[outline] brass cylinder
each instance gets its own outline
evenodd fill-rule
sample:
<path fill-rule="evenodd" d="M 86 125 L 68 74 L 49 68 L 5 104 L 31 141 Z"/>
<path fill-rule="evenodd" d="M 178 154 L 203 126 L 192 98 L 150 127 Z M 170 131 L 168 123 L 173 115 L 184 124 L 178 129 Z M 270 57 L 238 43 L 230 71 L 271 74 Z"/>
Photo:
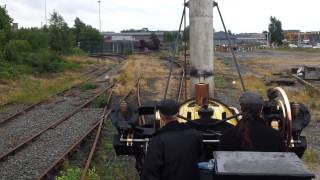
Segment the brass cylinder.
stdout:
<path fill-rule="evenodd" d="M 209 100 L 209 84 L 205 83 L 199 83 L 195 84 L 195 96 L 196 104 L 200 106 L 205 105 L 207 105 Z"/>

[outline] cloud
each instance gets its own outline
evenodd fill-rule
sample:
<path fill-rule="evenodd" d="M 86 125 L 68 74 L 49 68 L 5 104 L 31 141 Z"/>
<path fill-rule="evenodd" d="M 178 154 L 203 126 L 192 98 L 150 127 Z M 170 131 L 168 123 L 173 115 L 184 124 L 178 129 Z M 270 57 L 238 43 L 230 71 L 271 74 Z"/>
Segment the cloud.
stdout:
<path fill-rule="evenodd" d="M 320 30 L 320 20 L 317 13 L 320 2 L 317 0 L 306 0 L 303 2 L 296 0 L 271 0 L 267 1 L 259 0 L 218 0 L 227 28 L 234 32 L 261 32 L 267 29 L 270 16 L 275 16 L 282 21 L 284 29 Z M 119 31 L 125 29 L 147 27 L 154 30 L 177 30 L 181 16 L 183 0 L 101 0 L 101 7 L 102 29 L 105 31 Z M 77 17 L 96 28 L 99 28 L 98 2 L 95 0 L 46 0 L 48 16 L 55 10 L 62 15 L 69 25 L 73 27 L 73 20 Z M 44 13 L 44 4 L 45 0 L 3 0 L 1 5 L 6 4 L 10 15 L 21 26 L 27 27 L 38 26 L 45 22 Z M 223 30 L 216 10 L 214 10 L 214 26 L 216 30 Z"/>

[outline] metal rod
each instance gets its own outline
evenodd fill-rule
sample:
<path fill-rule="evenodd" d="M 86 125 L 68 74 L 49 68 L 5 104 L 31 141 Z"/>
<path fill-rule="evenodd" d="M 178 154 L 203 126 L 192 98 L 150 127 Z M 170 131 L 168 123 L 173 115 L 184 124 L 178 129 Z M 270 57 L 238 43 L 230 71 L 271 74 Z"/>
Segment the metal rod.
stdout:
<path fill-rule="evenodd" d="M 183 14 L 185 15 L 184 18 L 184 74 L 185 72 L 184 76 L 186 75 L 187 63 L 187 40 L 186 40 L 188 35 L 187 32 L 187 25 L 186 12 Z M 184 82 L 184 99 L 186 102 L 187 98 L 187 81 L 185 77 Z M 186 0 L 184 0 L 184 5 L 186 5 Z"/>
<path fill-rule="evenodd" d="M 98 0 L 99 8 L 99 28 L 101 34 L 101 10 L 100 3 L 101 5 L 101 0 Z"/>
<path fill-rule="evenodd" d="M 139 139 L 128 139 L 120 138 L 120 142 L 130 142 L 145 143 L 150 141 L 150 140 L 149 138 Z M 221 141 L 219 140 L 202 140 L 203 143 L 218 143 Z"/>
<path fill-rule="evenodd" d="M 243 80 L 240 70 L 240 68 L 234 52 L 233 48 L 231 48 L 231 52 L 233 57 L 234 62 L 236 66 L 237 72 L 239 76 L 240 79 L 243 92 L 246 92 L 246 90 Z M 231 41 L 225 25 L 222 15 L 221 16 L 221 11 L 220 11 L 218 3 L 214 2 L 214 6 L 216 6 L 218 10 L 219 15 L 224 28 L 225 33 L 229 44 L 231 47 Z"/>
<path fill-rule="evenodd" d="M 181 31 L 181 29 L 183 21 L 185 14 L 186 9 L 185 4 L 183 10 L 183 11 L 179 27 L 179 30 L 175 40 L 175 43 L 173 55 L 171 59 L 170 60 L 170 70 L 166 85 L 165 91 L 164 94 L 164 98 L 162 99 L 166 99 L 167 95 L 167 92 L 168 90 L 171 77 L 173 68 L 173 62 L 175 58 L 177 49 L 178 43 L 177 44 Z"/>

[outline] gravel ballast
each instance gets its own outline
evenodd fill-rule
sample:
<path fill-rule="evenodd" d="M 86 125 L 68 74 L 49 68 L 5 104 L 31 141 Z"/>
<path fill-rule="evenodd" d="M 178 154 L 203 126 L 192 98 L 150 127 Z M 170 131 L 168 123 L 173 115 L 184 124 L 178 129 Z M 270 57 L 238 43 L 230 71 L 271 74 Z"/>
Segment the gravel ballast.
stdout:
<path fill-rule="evenodd" d="M 14 180 L 23 179 L 34 179 L 42 173 L 65 151 L 79 138 L 98 121 L 104 111 L 101 109 L 84 109 L 76 114 L 68 120 L 64 122 L 54 129 L 49 130 L 40 136 L 31 144 L 27 146 L 22 150 L 18 152 L 13 156 L 9 157 L 7 160 L 0 163 L 0 175 L 1 179 L 10 179 Z"/>

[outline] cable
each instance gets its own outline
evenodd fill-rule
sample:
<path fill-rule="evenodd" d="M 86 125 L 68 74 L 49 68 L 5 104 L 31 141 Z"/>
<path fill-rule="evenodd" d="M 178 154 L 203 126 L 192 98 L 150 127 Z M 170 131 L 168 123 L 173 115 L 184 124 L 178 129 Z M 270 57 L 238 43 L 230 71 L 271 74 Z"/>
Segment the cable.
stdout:
<path fill-rule="evenodd" d="M 243 92 L 246 92 L 246 90 L 243 80 L 240 70 L 239 64 L 236 58 L 235 53 L 233 49 L 234 48 L 231 48 L 231 52 L 233 57 L 234 62 L 236 66 L 237 71 L 241 82 Z M 228 33 L 222 16 L 221 13 L 219 6 L 217 2 L 214 2 L 214 7 L 216 6 L 218 10 L 218 11 L 222 24 L 224 28 L 225 34 L 227 38 L 229 45 L 230 47 L 231 45 L 231 43 L 230 38 Z"/>
<path fill-rule="evenodd" d="M 184 7 L 180 23 L 179 28 L 179 30 L 175 40 L 174 47 L 174 51 L 172 56 L 170 60 L 170 68 L 169 75 L 167 81 L 163 99 L 165 100 L 166 99 L 168 90 L 171 77 L 173 68 L 173 62 L 175 58 L 178 44 L 178 40 L 180 35 L 183 22 L 184 17 L 185 18 L 186 7 L 184 4 Z"/>

